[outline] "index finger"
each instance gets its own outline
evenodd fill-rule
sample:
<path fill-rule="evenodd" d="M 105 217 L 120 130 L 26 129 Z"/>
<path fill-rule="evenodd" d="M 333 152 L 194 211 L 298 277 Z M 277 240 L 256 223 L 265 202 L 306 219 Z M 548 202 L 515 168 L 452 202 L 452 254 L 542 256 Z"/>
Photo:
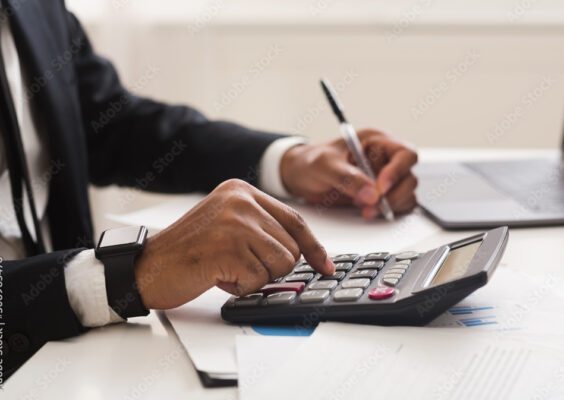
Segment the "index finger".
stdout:
<path fill-rule="evenodd" d="M 326 251 L 313 234 L 302 216 L 294 209 L 271 197 L 264 193 L 257 191 L 255 198 L 259 205 L 275 218 L 297 243 L 304 257 L 313 269 L 324 275 L 330 275 L 335 271 L 335 267 L 332 261 L 328 257 Z"/>

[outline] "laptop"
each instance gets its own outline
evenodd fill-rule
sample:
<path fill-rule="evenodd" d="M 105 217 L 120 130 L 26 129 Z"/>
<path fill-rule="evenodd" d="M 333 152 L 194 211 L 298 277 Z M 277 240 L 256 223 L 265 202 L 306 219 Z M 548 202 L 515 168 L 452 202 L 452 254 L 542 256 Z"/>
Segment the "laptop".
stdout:
<path fill-rule="evenodd" d="M 514 227 L 523 227 L 557 225 L 564 225 L 564 141 L 563 139 L 560 157 L 546 158 L 466 162 L 448 162 L 424 163 L 415 168 L 419 179 L 419 186 L 417 190 L 419 204 L 438 224 L 447 229 L 456 229 L 491 228 L 503 225 Z"/>

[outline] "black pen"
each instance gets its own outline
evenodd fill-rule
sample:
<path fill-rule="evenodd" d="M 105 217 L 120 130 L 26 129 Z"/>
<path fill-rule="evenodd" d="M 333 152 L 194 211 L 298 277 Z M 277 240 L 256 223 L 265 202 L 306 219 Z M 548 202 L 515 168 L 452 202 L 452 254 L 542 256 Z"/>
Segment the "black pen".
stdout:
<path fill-rule="evenodd" d="M 335 93 L 327 79 L 323 79 L 320 81 L 323 90 L 329 102 L 334 113 L 338 118 L 340 125 L 340 129 L 347 144 L 354 157 L 359 168 L 369 177 L 375 182 L 376 178 L 370 164 L 365 155 L 356 131 L 352 125 L 345 118 L 342 105 L 339 103 Z M 385 196 L 383 194 L 379 201 L 380 208 L 387 221 L 394 221 L 394 214 Z"/>

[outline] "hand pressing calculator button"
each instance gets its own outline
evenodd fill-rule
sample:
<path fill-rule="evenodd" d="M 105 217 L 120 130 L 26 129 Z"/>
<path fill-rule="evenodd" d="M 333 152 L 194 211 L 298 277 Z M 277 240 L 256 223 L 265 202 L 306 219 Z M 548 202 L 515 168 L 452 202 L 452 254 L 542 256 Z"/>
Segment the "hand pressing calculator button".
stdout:
<path fill-rule="evenodd" d="M 363 292 L 363 289 L 359 288 L 352 288 L 350 289 L 343 289 L 339 290 L 335 293 L 333 297 L 335 301 L 353 301 L 359 299 Z"/>
<path fill-rule="evenodd" d="M 394 255 L 381 252 L 373 252 L 361 258 L 354 254 L 340 255 L 338 263 L 353 263 L 351 270 L 337 270 L 333 275 L 325 277 L 315 271 L 293 272 L 276 283 L 265 285 L 260 293 L 254 293 L 245 297 L 232 297 L 222 306 L 221 315 L 227 321 L 240 324 L 299 324 L 314 314 L 316 321 L 340 321 L 392 325 L 424 325 L 488 282 L 500 261 L 508 239 L 508 227 L 502 227 L 453 242 L 425 252 L 406 252 Z M 384 264 L 378 268 L 360 268 L 362 264 L 371 261 Z M 292 286 L 275 286 L 280 284 L 305 286 L 302 292 Z M 295 265 L 296 269 L 307 264 L 302 261 Z"/>

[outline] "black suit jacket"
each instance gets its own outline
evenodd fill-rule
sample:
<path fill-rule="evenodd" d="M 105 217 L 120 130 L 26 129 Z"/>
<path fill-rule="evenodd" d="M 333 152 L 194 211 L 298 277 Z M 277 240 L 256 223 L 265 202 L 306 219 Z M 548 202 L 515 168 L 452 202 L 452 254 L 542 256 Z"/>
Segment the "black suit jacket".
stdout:
<path fill-rule="evenodd" d="M 95 54 L 78 20 L 67 11 L 62 0 L 7 0 L 12 30 L 20 58 L 28 80 L 27 96 L 40 118 L 39 122 L 51 159 L 51 175 L 48 181 L 50 193 L 47 210 L 55 252 L 21 260 L 2 261 L 3 299 L 3 348 L 4 372 L 16 369 L 47 341 L 78 335 L 83 329 L 69 305 L 62 268 L 67 260 L 82 249 L 93 246 L 92 227 L 87 190 L 89 182 L 98 185 L 119 184 L 152 191 L 170 192 L 208 191 L 227 178 L 240 178 L 254 184 L 257 178 L 257 165 L 266 147 L 281 136 L 251 130 L 228 122 L 209 121 L 199 112 L 189 107 L 168 105 L 135 96 L 123 88 L 111 63 Z"/>

